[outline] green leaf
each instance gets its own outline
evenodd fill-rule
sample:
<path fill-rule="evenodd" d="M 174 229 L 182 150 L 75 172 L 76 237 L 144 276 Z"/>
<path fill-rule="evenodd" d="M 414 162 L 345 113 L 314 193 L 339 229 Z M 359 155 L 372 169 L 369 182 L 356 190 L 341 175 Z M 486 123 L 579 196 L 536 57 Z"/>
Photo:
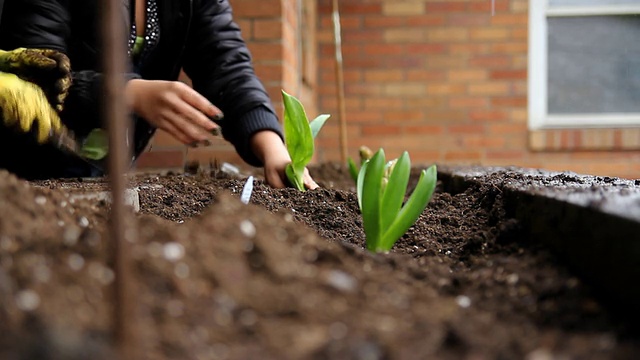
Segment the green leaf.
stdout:
<path fill-rule="evenodd" d="M 357 167 L 357 166 L 352 158 L 348 158 L 347 161 L 347 162 L 349 173 L 354 182 L 356 182 L 357 184 L 357 180 L 359 171 Z"/>
<path fill-rule="evenodd" d="M 380 248 L 384 250 L 389 250 L 394 244 L 417 220 L 428 204 L 432 196 L 435 189 L 437 178 L 437 172 L 436 165 L 433 165 L 426 170 L 422 171 L 416 187 L 405 204 L 402 208 L 389 228 L 385 232 L 383 236 L 383 243 Z"/>
<path fill-rule="evenodd" d="M 381 245 L 382 234 L 381 221 L 381 192 L 382 178 L 384 173 L 385 157 L 384 150 L 380 149 L 369 161 L 364 175 L 362 194 L 362 208 L 363 224 L 366 237 L 367 248 L 370 250 L 378 251 Z"/>
<path fill-rule="evenodd" d="M 362 164 L 362 165 L 358 174 L 356 184 L 358 203 L 361 213 L 362 211 L 362 200 L 363 194 L 364 180 L 368 165 L 368 161 L 367 161 Z"/>
<path fill-rule="evenodd" d="M 107 156 L 109 148 L 108 140 L 108 135 L 106 131 L 100 128 L 96 128 L 91 131 L 84 140 L 80 151 L 80 155 L 88 159 L 95 160 L 100 160 Z"/>
<path fill-rule="evenodd" d="M 314 151 L 314 141 L 312 132 L 302 104 L 294 97 L 288 94 L 283 89 L 282 93 L 284 108 L 284 130 L 286 142 L 286 146 L 292 160 L 291 165 L 293 170 L 286 173 L 290 180 L 294 184 L 302 183 L 302 179 L 306 165 L 311 161 Z M 304 187 L 300 190 L 304 191 Z"/>
<path fill-rule="evenodd" d="M 290 162 L 285 168 L 285 173 L 293 186 L 297 189 L 301 191 L 305 191 L 304 183 L 303 182 L 302 177 L 298 177 L 296 174 Z"/>
<path fill-rule="evenodd" d="M 405 151 L 397 161 L 396 161 L 383 194 L 381 206 L 383 211 L 381 228 L 386 229 L 391 225 L 402 206 L 406 192 L 410 174 L 410 159 L 407 151 Z"/>
<path fill-rule="evenodd" d="M 320 130 L 328 119 L 330 118 L 330 114 L 322 114 L 317 117 L 309 123 L 312 133 L 312 137 L 315 139 Z"/>

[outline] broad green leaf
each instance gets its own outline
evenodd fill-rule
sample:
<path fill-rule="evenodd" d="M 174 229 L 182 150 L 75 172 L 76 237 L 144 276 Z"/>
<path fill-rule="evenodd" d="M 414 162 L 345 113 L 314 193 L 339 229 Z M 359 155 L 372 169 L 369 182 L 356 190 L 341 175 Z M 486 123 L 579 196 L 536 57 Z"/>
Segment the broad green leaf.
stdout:
<path fill-rule="evenodd" d="M 382 229 L 386 229 L 391 225 L 402 206 L 406 193 L 407 185 L 409 180 L 411 163 L 408 153 L 406 150 L 396 162 L 389 177 L 387 186 L 383 193 L 383 197 L 381 205 L 382 212 L 382 223 L 381 225 Z"/>
<path fill-rule="evenodd" d="M 301 191 L 305 191 L 304 182 L 303 184 L 302 176 L 297 176 L 291 164 L 287 164 L 285 168 L 285 173 L 292 184 L 295 188 Z"/>
<path fill-rule="evenodd" d="M 330 115 L 328 114 L 322 114 L 317 117 L 309 123 L 310 129 L 311 127 L 312 136 L 315 140 L 315 138 L 325 123 L 327 119 L 329 119 Z"/>
<path fill-rule="evenodd" d="M 83 143 L 80 151 L 80 155 L 88 159 L 95 160 L 101 160 L 107 156 L 109 147 L 108 141 L 109 141 L 107 132 L 100 128 L 94 129 L 88 134 Z"/>
<path fill-rule="evenodd" d="M 362 192 L 362 212 L 364 229 L 366 237 L 367 248 L 370 250 L 379 251 L 381 244 L 381 238 L 383 229 L 381 227 L 381 189 L 382 177 L 384 172 L 385 158 L 384 150 L 380 149 L 369 161 L 364 176 L 364 181 Z"/>
<path fill-rule="evenodd" d="M 301 183 L 305 167 L 312 159 L 314 151 L 314 139 L 302 104 L 294 97 L 288 94 L 283 89 L 282 94 L 284 106 L 284 130 L 286 142 L 286 146 L 292 160 L 291 165 L 293 171 L 287 172 L 287 176 L 294 176 L 296 180 L 290 179 L 293 183 Z"/>
<path fill-rule="evenodd" d="M 391 225 L 385 232 L 383 236 L 383 243 L 380 249 L 389 250 L 394 244 L 417 220 L 428 204 L 432 196 L 435 189 L 437 178 L 437 172 L 436 165 L 433 165 L 426 170 L 422 171 L 416 187 L 405 204 L 400 211 Z"/>

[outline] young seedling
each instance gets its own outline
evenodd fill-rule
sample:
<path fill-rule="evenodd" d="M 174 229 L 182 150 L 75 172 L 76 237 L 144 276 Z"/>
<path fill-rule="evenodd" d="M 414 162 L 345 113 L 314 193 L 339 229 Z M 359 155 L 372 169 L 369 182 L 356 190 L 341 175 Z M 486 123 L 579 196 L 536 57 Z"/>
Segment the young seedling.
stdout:
<path fill-rule="evenodd" d="M 366 146 L 362 146 L 359 148 L 360 166 L 361 166 L 373 156 L 373 152 Z M 348 158 L 347 161 L 349 172 L 354 182 L 357 182 L 358 172 L 359 174 L 359 168 L 355 162 L 352 158 Z"/>
<path fill-rule="evenodd" d="M 382 252 L 390 250 L 395 243 L 417 220 L 426 207 L 432 196 L 435 188 L 437 177 L 436 164 L 421 172 L 418 182 L 413 192 L 403 206 L 410 174 L 411 166 L 409 155 L 406 151 L 397 159 L 386 163 L 384 150 L 380 149 L 372 158 L 361 166 L 357 180 L 357 193 L 359 205 L 362 215 L 367 249 L 374 252 Z"/>
<path fill-rule="evenodd" d="M 301 191 L 305 191 L 303 180 L 304 171 L 306 166 L 312 159 L 314 152 L 314 139 L 330 115 L 324 114 L 319 116 L 310 122 L 300 101 L 283 90 L 282 93 L 284 108 L 284 133 L 286 141 L 286 146 L 292 161 L 285 167 L 286 176 L 292 185 Z"/>
<path fill-rule="evenodd" d="M 108 140 L 108 135 L 106 131 L 100 128 L 96 128 L 91 131 L 83 142 L 80 151 L 80 155 L 87 159 L 94 160 L 101 160 L 107 156 L 109 147 Z"/>

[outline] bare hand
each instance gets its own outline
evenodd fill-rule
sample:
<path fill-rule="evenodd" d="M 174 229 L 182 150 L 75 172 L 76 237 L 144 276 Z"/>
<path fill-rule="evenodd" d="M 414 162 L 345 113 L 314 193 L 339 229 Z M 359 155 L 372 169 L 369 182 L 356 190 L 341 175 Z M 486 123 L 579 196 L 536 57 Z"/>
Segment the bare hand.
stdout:
<path fill-rule="evenodd" d="M 206 141 L 210 137 L 210 133 L 218 127 L 211 119 L 217 120 L 222 119 L 222 112 L 203 96 L 187 85 L 178 81 L 140 80 L 136 79 L 128 82 L 126 89 L 126 96 L 134 112 L 156 127 L 165 131 L 184 144 L 191 145 Z"/>
<path fill-rule="evenodd" d="M 266 182 L 273 188 L 284 188 L 290 185 L 285 173 L 285 167 L 292 161 L 284 144 L 279 136 L 275 133 L 271 131 L 262 131 L 255 134 L 251 139 L 252 148 L 255 154 L 263 161 L 264 167 L 264 173 Z M 313 180 L 306 168 L 305 169 L 303 179 L 303 183 L 307 189 L 314 189 L 318 188 L 318 184 Z"/>

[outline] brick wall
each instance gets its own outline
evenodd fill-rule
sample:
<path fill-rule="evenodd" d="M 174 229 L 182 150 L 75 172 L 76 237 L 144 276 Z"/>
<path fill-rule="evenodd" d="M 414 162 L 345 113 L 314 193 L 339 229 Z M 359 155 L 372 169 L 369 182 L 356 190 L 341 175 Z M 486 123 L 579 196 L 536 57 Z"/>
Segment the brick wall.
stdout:
<path fill-rule="evenodd" d="M 315 95 L 313 89 L 316 74 L 315 53 L 317 48 L 315 41 L 315 20 L 317 16 L 313 1 L 283 0 L 231 0 L 235 19 L 241 28 L 243 36 L 251 52 L 256 73 L 268 91 L 279 116 L 282 112 L 281 89 L 299 97 L 311 111 L 315 112 Z M 230 162 L 243 168 L 247 166 L 239 157 L 231 145 L 220 138 L 213 138 L 212 145 L 195 149 L 184 146 L 163 132 L 159 132 L 152 140 L 150 148 L 142 155 L 137 164 L 137 170 L 152 171 L 160 169 L 182 169 L 187 163 L 194 162 L 206 164 L 215 160 L 219 162 Z M 300 14 L 304 14 L 309 20 L 302 25 L 299 21 Z M 189 79 L 183 74 L 181 80 L 190 84 Z M 301 44 L 307 44 L 305 52 Z M 299 30 L 311 26 L 307 31 Z M 308 70 L 309 65 L 313 67 L 313 71 Z"/>
<path fill-rule="evenodd" d="M 491 0 L 349 0 L 340 2 L 342 29 L 349 154 L 355 158 L 359 145 L 367 145 L 373 149 L 383 146 L 389 156 L 397 156 L 404 150 L 409 151 L 414 163 L 512 165 L 604 175 L 640 178 L 640 131 L 636 129 L 557 130 L 528 132 L 527 124 L 528 1 L 524 0 L 495 0 L 495 17 L 491 13 Z M 319 109 L 337 115 L 331 0 L 319 0 Z M 330 161 L 340 159 L 338 116 L 326 124 L 318 139 L 318 161 Z"/>

